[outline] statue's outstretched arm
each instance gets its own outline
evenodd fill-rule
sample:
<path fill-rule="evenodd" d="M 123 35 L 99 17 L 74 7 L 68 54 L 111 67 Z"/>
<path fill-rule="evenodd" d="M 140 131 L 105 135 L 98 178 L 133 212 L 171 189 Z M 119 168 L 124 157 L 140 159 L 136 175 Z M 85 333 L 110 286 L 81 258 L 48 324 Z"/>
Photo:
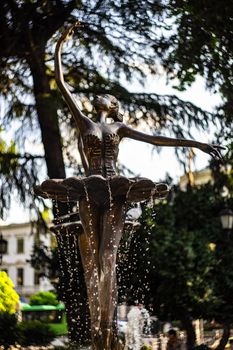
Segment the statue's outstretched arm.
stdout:
<path fill-rule="evenodd" d="M 217 158 L 222 159 L 222 156 L 220 152 L 221 149 L 225 148 L 219 145 L 214 145 L 200 142 L 193 140 L 181 139 L 169 138 L 169 137 L 149 135 L 138 131 L 131 128 L 124 124 L 123 124 L 119 132 L 121 136 L 121 137 L 125 137 L 152 144 L 153 145 L 158 146 L 162 146 L 185 147 L 192 147 L 197 148 L 210 155 Z"/>
<path fill-rule="evenodd" d="M 65 31 L 59 39 L 56 45 L 55 54 L 55 76 L 57 84 L 62 93 L 63 96 L 69 108 L 71 113 L 75 119 L 78 126 L 81 132 L 85 131 L 88 126 L 93 122 L 83 114 L 80 109 L 77 103 L 73 97 L 69 89 L 64 80 L 63 70 L 62 69 L 61 56 L 61 52 L 64 42 L 68 40 L 72 37 L 75 28 L 79 27 L 79 23 L 76 23 Z"/>

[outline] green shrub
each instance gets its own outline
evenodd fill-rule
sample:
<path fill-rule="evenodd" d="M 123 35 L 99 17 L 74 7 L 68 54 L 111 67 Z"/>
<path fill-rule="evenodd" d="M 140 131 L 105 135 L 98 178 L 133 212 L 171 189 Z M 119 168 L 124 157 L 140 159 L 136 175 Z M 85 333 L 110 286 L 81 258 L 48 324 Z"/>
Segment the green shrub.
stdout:
<path fill-rule="evenodd" d="M 42 291 L 35 294 L 30 297 L 30 305 L 54 305 L 54 306 L 58 305 L 59 301 L 57 299 L 56 295 L 52 292 L 46 292 Z"/>
<path fill-rule="evenodd" d="M 50 343 L 55 337 L 56 336 L 55 332 L 51 329 L 49 325 L 43 323 L 35 320 L 36 321 L 28 321 L 22 322 L 18 324 L 18 328 L 20 331 L 21 337 L 20 344 L 24 346 L 35 345 L 46 345 Z"/>
<path fill-rule="evenodd" d="M 146 345 L 143 345 L 140 350 L 151 350 L 151 347 Z"/>
<path fill-rule="evenodd" d="M 17 320 L 16 315 L 5 312 L 1 312 L 0 315 L 0 345 L 4 345 L 4 349 L 8 349 L 9 346 L 14 344 L 19 341 L 20 335 L 20 333 L 17 326 Z"/>

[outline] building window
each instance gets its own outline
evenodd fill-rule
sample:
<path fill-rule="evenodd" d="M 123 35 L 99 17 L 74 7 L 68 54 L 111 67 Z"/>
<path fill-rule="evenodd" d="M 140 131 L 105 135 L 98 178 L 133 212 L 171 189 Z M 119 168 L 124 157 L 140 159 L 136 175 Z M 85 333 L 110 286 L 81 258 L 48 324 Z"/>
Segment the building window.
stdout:
<path fill-rule="evenodd" d="M 17 241 L 17 253 L 19 254 L 24 253 L 24 239 L 22 238 L 18 238 Z"/>
<path fill-rule="evenodd" d="M 24 284 L 24 269 L 22 268 L 18 268 L 17 271 L 17 285 L 19 286 L 23 286 Z"/>
<path fill-rule="evenodd" d="M 2 250 L 2 254 L 7 254 L 8 252 L 8 241 L 4 239 L 5 243 L 6 244 L 3 244 L 1 248 Z"/>
<path fill-rule="evenodd" d="M 38 270 L 35 270 L 34 273 L 34 285 L 39 285 L 40 283 L 40 274 Z"/>

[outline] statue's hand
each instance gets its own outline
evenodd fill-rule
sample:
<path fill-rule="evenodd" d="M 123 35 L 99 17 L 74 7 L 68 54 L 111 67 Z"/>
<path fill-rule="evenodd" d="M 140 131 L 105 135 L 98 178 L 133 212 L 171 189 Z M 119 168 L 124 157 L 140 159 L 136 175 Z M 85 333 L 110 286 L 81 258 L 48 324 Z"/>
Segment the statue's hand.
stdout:
<path fill-rule="evenodd" d="M 81 26 L 80 22 L 75 22 L 75 24 L 65 30 L 60 38 L 61 41 L 64 42 L 69 40 L 73 35 L 76 28 L 81 27 Z"/>
<path fill-rule="evenodd" d="M 210 154 L 213 157 L 218 159 L 223 160 L 223 158 L 220 151 L 225 149 L 225 147 L 219 145 L 209 144 L 201 143 L 199 147 L 199 149 L 206 153 Z"/>

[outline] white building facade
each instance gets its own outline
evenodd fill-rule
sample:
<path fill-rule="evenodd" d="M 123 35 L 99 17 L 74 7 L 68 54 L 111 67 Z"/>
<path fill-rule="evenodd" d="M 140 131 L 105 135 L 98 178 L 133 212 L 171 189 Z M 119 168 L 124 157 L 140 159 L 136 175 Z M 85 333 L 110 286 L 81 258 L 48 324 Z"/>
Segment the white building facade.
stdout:
<path fill-rule="evenodd" d="M 29 296 L 39 291 L 47 291 L 53 289 L 48 279 L 43 277 L 39 278 L 38 272 L 31 266 L 30 261 L 33 250 L 36 235 L 33 227 L 31 223 L 13 224 L 1 226 L 1 230 L 3 237 L 3 239 L 7 241 L 7 246 L 2 258 L 2 265 L 0 266 L 0 270 L 4 270 L 12 280 L 19 295 L 27 300 Z M 49 233 L 44 235 L 40 238 L 46 246 L 50 247 L 51 243 L 51 236 Z"/>

